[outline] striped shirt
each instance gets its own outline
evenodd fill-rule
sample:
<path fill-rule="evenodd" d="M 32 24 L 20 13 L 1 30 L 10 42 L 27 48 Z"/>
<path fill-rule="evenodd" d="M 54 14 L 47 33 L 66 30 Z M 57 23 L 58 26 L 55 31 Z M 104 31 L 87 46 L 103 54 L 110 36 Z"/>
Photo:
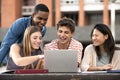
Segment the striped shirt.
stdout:
<path fill-rule="evenodd" d="M 78 61 L 80 64 L 81 60 L 83 47 L 82 43 L 72 38 L 68 48 L 68 50 L 77 50 L 78 52 Z M 44 50 L 59 50 L 58 45 L 57 47 L 58 39 L 54 39 L 56 40 L 51 41 L 51 43 L 45 45 Z"/>

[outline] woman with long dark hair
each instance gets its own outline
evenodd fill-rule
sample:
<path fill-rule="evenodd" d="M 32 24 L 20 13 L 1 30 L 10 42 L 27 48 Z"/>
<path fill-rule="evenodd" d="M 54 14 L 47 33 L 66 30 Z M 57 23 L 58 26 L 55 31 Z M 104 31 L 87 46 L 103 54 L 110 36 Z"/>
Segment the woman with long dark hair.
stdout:
<path fill-rule="evenodd" d="M 88 45 L 85 49 L 84 54 L 83 61 L 82 59 L 81 69 L 84 71 L 92 71 L 107 70 L 116 69 L 120 69 L 120 63 L 119 65 L 120 58 L 119 60 L 120 56 L 120 48 L 115 46 L 115 42 L 113 38 L 112 34 L 108 26 L 104 24 L 96 24 L 91 33 L 91 37 L 93 44 Z"/>

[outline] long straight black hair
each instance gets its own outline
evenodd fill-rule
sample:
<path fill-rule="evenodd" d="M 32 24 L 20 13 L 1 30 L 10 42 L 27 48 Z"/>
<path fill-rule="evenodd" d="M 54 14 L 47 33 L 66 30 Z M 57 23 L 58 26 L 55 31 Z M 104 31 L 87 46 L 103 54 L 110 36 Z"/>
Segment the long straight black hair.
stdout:
<path fill-rule="evenodd" d="M 115 42 L 112 34 L 111 31 L 107 25 L 103 24 L 96 24 L 93 29 L 91 33 L 91 37 L 92 39 L 92 35 L 95 28 L 96 29 L 100 31 L 103 35 L 108 35 L 108 39 L 106 39 L 106 40 L 103 45 L 104 45 L 104 48 L 107 53 L 110 57 L 109 63 L 110 62 L 111 62 L 113 55 L 116 49 L 117 49 L 119 48 L 115 46 Z M 98 59 L 102 58 L 101 57 L 101 53 L 100 48 L 99 46 L 94 46 L 95 48 L 96 54 L 97 52 Z"/>

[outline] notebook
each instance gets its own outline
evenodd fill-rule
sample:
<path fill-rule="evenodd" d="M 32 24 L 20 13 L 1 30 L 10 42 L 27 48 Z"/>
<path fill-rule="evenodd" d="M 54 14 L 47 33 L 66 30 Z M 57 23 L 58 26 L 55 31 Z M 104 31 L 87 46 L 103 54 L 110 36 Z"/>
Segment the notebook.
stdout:
<path fill-rule="evenodd" d="M 107 73 L 120 73 L 120 70 L 108 70 Z"/>
<path fill-rule="evenodd" d="M 37 74 L 44 73 L 48 73 L 48 70 L 46 69 L 27 69 L 25 70 L 21 69 L 18 69 L 14 70 L 7 70 L 1 73 L 2 74 Z"/>
<path fill-rule="evenodd" d="M 27 69 L 25 70 L 21 69 L 17 69 L 19 70 L 15 70 L 14 74 L 37 74 L 44 73 L 48 73 L 48 70 L 42 69 L 37 69 L 39 70 L 33 69 Z"/>
<path fill-rule="evenodd" d="M 78 64 L 78 51 L 74 50 L 44 50 L 44 56 L 45 54 L 44 63 L 44 69 L 48 69 L 48 72 L 78 72 L 78 66 L 77 68 Z"/>
<path fill-rule="evenodd" d="M 81 73 L 120 73 L 120 70 L 108 70 L 104 71 L 87 71 Z"/>

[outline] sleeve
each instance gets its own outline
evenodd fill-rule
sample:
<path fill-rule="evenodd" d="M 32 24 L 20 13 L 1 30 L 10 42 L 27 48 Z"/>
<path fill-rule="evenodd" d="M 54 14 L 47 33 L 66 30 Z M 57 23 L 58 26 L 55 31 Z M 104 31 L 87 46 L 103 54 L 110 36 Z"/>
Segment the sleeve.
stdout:
<path fill-rule="evenodd" d="M 45 44 L 44 49 L 45 50 L 51 50 L 51 46 L 52 47 L 50 44 Z"/>
<path fill-rule="evenodd" d="M 83 47 L 84 46 L 80 43 L 77 48 L 78 52 L 78 62 L 81 63 L 82 53 Z"/>
<path fill-rule="evenodd" d="M 53 40 L 49 43 L 47 44 L 45 44 L 44 49 L 45 50 L 58 50 L 57 45 L 57 39 Z"/>
<path fill-rule="evenodd" d="M 90 45 L 86 47 L 84 53 L 84 54 L 81 65 L 81 70 L 83 71 L 87 71 L 89 67 L 91 62 L 91 57 L 92 59 L 91 54 L 91 46 Z"/>
<path fill-rule="evenodd" d="M 47 46 L 45 44 L 44 49 L 44 50 L 48 50 Z"/>
<path fill-rule="evenodd" d="M 23 23 L 25 22 L 20 19 L 17 20 L 12 24 L 4 38 L 1 44 L 0 51 L 0 65 L 7 54 L 8 55 L 10 48 L 10 46 L 14 43 L 20 38 L 23 33 L 24 35 L 24 24 Z"/>
<path fill-rule="evenodd" d="M 111 64 L 112 64 L 113 69 L 118 70 L 120 70 L 120 63 L 119 65 L 120 59 L 120 50 L 115 50 L 112 60 Z"/>

